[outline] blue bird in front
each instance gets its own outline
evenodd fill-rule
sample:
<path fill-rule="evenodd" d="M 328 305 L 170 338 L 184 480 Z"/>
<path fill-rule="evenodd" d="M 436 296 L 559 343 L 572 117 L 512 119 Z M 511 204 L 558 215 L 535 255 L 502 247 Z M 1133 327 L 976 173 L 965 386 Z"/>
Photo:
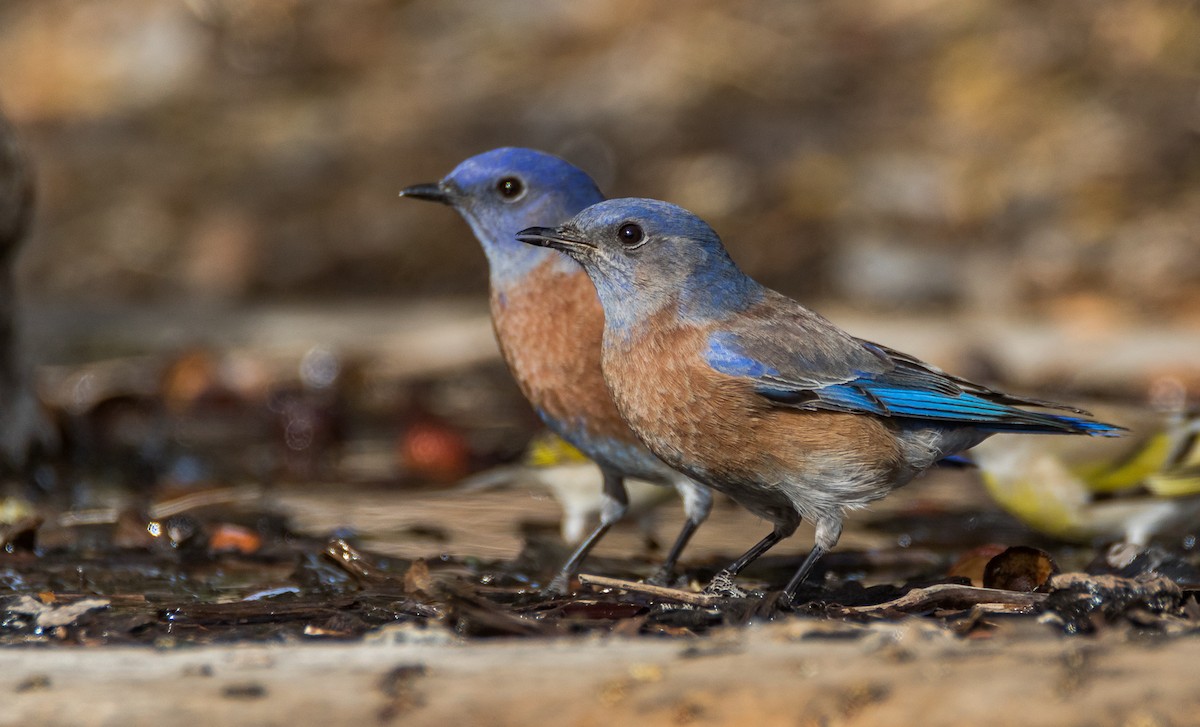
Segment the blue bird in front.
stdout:
<path fill-rule="evenodd" d="M 694 214 L 668 203 L 643 199 L 616 199 L 595 204 L 557 228 L 534 227 L 520 232 L 519 241 L 563 251 L 581 264 L 594 283 L 605 312 L 602 369 L 618 409 L 645 444 L 668 464 L 728 496 L 774 524 L 771 532 L 712 580 L 708 592 L 737 593 L 732 579 L 751 562 L 792 533 L 805 517 L 816 526 L 815 545 L 783 592 L 790 601 L 816 561 L 838 543 L 846 511 L 879 499 L 942 459 L 969 448 L 996 433 L 1053 433 L 1115 436 L 1121 428 L 1088 419 L 1083 411 L 1049 402 L 1001 393 L 946 373 L 907 354 L 851 336 L 821 316 L 746 276 L 733 262 L 716 233 Z M 1071 414 L 1031 411 L 1025 407 L 1067 411 Z"/>
<path fill-rule="evenodd" d="M 712 492 L 665 464 L 644 447 L 619 414 L 606 387 L 600 366 L 603 312 L 595 290 L 581 267 L 565 254 L 520 244 L 514 234 L 531 224 L 557 224 L 604 198 L 589 175 L 558 157 L 531 149 L 500 148 L 469 158 L 438 183 L 406 187 L 400 195 L 450 205 L 465 218 L 483 248 L 489 263 L 490 300 L 493 325 L 501 352 L 520 388 L 547 426 L 600 466 L 605 499 L 599 525 L 579 546 L 551 583 L 550 591 L 563 593 L 586 555 L 630 505 L 624 481 L 628 477 L 675 488 L 682 498 L 686 521 L 660 569 L 650 579 L 661 583 L 669 576 L 689 539 L 711 510 Z"/>

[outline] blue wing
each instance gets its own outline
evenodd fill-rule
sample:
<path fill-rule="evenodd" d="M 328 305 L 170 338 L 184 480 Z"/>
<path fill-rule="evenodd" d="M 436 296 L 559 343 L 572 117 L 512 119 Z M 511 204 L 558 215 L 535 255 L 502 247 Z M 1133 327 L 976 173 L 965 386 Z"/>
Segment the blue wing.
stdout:
<path fill-rule="evenodd" d="M 765 302 L 765 310 L 726 324 L 709 336 L 705 355 L 707 364 L 718 372 L 750 382 L 757 393 L 775 405 L 800 409 L 863 413 L 877 416 L 964 424 L 990 431 L 1056 432 L 1114 436 L 1121 428 L 1080 417 L 1023 410 L 1020 406 L 1060 409 L 1082 414 L 1086 412 L 1054 403 L 1003 394 L 943 372 L 908 355 L 850 336 L 819 316 L 794 304 L 781 312 L 779 300 Z"/>

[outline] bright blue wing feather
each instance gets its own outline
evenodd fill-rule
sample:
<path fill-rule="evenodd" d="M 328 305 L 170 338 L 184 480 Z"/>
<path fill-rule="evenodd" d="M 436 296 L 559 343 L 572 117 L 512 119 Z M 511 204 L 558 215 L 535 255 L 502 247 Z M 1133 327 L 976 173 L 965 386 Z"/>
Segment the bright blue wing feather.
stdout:
<path fill-rule="evenodd" d="M 744 352 L 732 336 L 720 333 L 712 335 L 709 339 L 709 345 L 705 353 L 708 364 L 716 370 L 732 376 L 754 378 L 760 378 L 768 376 L 779 376 L 779 372 Z"/>
<path fill-rule="evenodd" d="M 727 330 L 710 335 L 704 359 L 714 370 L 733 377 L 752 380 L 756 393 L 780 405 L 803 409 L 865 413 L 880 416 L 971 425 L 989 431 L 1072 432 L 1105 435 L 1117 434 L 1119 428 L 1083 418 L 1023 410 L 1011 404 L 1056 405 L 1002 394 L 946 374 L 911 357 L 856 339 L 849 339 L 860 347 L 850 364 L 839 370 L 829 362 L 837 360 L 829 351 L 806 351 L 802 346 L 791 361 L 780 360 L 786 348 L 768 339 L 766 343 Z M 863 370 L 872 364 L 883 370 Z M 755 350 L 755 343 L 760 343 L 761 354 Z"/>

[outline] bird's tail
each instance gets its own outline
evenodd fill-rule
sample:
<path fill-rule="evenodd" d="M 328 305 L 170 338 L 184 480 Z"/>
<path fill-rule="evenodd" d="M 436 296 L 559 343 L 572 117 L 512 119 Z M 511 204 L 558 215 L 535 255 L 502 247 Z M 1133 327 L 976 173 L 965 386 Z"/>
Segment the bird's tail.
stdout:
<path fill-rule="evenodd" d="M 1075 434 L 1102 437 L 1118 437 L 1128 430 L 1123 427 L 1083 417 L 1031 412 L 1020 410 L 1023 416 L 1020 422 L 1008 423 L 1000 422 L 982 427 L 998 433 L 1008 432 L 1058 434 Z"/>

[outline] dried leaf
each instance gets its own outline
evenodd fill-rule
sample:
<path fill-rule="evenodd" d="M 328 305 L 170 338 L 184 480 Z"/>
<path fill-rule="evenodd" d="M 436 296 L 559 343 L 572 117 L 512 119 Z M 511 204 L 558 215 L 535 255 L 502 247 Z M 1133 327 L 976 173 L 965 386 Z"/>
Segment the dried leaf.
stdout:
<path fill-rule="evenodd" d="M 447 424 L 431 419 L 424 419 L 411 424 L 398 441 L 398 454 L 404 467 L 413 475 L 437 483 L 453 483 L 468 475 L 470 462 L 470 450 L 463 433 Z"/>
<path fill-rule="evenodd" d="M 5 610 L 26 615 L 33 616 L 37 625 L 42 628 L 53 628 L 72 624 L 85 614 L 91 611 L 110 607 L 110 601 L 106 599 L 94 598 L 85 598 L 75 602 L 63 605 L 46 604 L 30 596 L 26 595 L 20 597 L 6 606 Z"/>
<path fill-rule="evenodd" d="M 221 523 L 215 527 L 209 539 L 208 546 L 210 552 L 235 552 L 243 554 L 251 554 L 257 552 L 262 546 L 262 537 L 257 533 L 247 528 L 227 523 Z"/>
<path fill-rule="evenodd" d="M 404 588 L 406 592 L 415 594 L 428 595 L 432 594 L 434 590 L 434 583 L 427 564 L 422 558 L 414 561 L 406 572 L 404 578 Z"/>
<path fill-rule="evenodd" d="M 974 548 L 961 555 L 957 561 L 951 566 L 947 573 L 948 578 L 968 578 L 973 586 L 984 587 L 984 573 L 988 563 L 998 555 L 1005 551 L 1006 546 L 992 543 Z"/>
<path fill-rule="evenodd" d="M 1047 552 L 1027 546 L 1014 546 L 1003 551 L 988 561 L 983 574 L 983 587 L 1011 591 L 1032 592 L 1044 588 L 1053 574 L 1059 573 L 1059 568 Z"/>

